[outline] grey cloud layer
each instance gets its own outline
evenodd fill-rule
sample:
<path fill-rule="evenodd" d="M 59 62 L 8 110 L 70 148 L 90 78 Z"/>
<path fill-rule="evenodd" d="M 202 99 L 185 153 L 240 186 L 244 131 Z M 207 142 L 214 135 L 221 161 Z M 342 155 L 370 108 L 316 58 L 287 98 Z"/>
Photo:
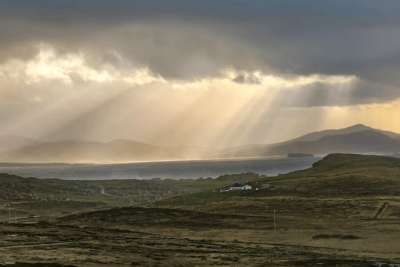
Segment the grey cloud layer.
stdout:
<path fill-rule="evenodd" d="M 35 45 L 42 42 L 54 45 L 59 52 L 80 51 L 85 53 L 94 67 L 100 62 L 108 62 L 121 68 L 135 66 L 146 66 L 163 77 L 185 79 L 214 75 L 223 68 L 232 67 L 239 69 L 298 74 L 334 74 L 357 75 L 362 81 L 358 87 L 350 92 L 350 98 L 333 97 L 322 87 L 310 88 L 311 94 L 308 101 L 298 105 L 338 105 L 386 101 L 400 97 L 398 72 L 400 67 L 400 2 L 396 0 L 340 0 L 330 1 L 308 0 L 295 1 L 287 0 L 231 0 L 217 1 L 169 0 L 117 1 L 93 0 L 80 1 L 74 0 L 2 0 L 0 4 L 0 62 L 12 58 L 30 58 L 36 53 Z"/>

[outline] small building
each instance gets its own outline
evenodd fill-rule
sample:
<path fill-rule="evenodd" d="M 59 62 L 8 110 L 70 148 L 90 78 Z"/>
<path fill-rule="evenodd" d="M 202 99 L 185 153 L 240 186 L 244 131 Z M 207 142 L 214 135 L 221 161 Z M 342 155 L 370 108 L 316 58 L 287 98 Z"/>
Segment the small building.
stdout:
<path fill-rule="evenodd" d="M 233 185 L 220 189 L 220 192 L 224 192 L 237 191 L 245 191 L 252 190 L 252 186 L 248 184 L 246 184 L 234 183 Z"/>
<path fill-rule="evenodd" d="M 252 190 L 252 186 L 247 184 L 248 185 L 243 185 L 241 188 L 241 190 Z"/>

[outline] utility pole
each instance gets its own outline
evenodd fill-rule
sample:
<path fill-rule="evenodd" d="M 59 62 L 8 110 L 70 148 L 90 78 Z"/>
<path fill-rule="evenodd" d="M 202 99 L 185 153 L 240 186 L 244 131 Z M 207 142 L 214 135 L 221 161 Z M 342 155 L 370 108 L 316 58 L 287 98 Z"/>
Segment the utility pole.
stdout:
<path fill-rule="evenodd" d="M 276 209 L 274 209 L 273 219 L 274 223 L 274 232 L 278 231 L 277 230 L 276 214 Z"/>

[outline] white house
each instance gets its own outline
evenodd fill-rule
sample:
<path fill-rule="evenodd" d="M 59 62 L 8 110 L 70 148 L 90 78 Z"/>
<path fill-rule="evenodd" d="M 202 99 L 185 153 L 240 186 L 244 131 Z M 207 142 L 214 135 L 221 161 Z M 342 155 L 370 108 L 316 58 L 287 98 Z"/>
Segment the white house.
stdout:
<path fill-rule="evenodd" d="M 236 183 L 231 186 L 220 189 L 220 192 L 238 191 L 245 191 L 252 190 L 252 186 L 248 184 L 243 185 L 239 183 Z"/>
<path fill-rule="evenodd" d="M 250 185 L 243 185 L 241 188 L 241 190 L 252 190 L 252 186 Z"/>

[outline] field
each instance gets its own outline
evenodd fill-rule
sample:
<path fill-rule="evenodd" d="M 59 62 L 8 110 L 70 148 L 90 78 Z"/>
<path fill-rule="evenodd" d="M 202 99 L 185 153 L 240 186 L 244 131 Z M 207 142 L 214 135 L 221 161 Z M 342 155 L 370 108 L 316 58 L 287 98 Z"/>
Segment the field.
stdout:
<path fill-rule="evenodd" d="M 225 176 L 216 180 L 176 181 L 152 181 L 156 183 L 166 183 L 174 193 L 157 198 L 157 193 L 148 189 L 154 197 L 143 203 L 123 205 L 123 200 L 129 191 L 124 181 L 112 182 L 102 182 L 99 194 L 83 195 L 70 189 L 64 192 L 70 199 L 28 200 L 14 199 L 14 207 L 29 214 L 44 214 L 30 219 L 5 220 L 0 227 L 0 266 L 288 266 L 303 266 L 307 267 L 322 266 L 358 267 L 365 266 L 399 266 L 400 260 L 400 160 L 386 157 L 336 154 L 328 156 L 309 169 L 275 177 L 258 176 L 253 174 Z M 231 184 L 237 180 L 248 181 L 254 188 L 248 191 L 219 192 L 219 188 Z M 112 197 L 102 194 L 104 189 L 112 193 Z M 51 213 L 58 207 L 64 211 Z M 3 212 L 6 219 L 7 211 L 5 207 Z M 121 188 L 114 191 L 110 188 Z"/>
<path fill-rule="evenodd" d="M 256 174 L 248 173 L 249 174 L 231 175 L 222 176 L 217 179 L 175 180 L 162 180 L 158 179 L 148 180 L 130 180 L 72 181 L 53 179 L 22 178 L 14 175 L 0 174 L 0 221 L 8 221 L 11 214 L 11 219 L 20 221 L 29 220 L 31 221 L 33 218 L 46 220 L 50 218 L 78 212 L 90 211 L 96 209 L 103 209 L 115 207 L 134 206 L 148 206 L 158 201 L 180 195 L 198 192 L 214 190 L 237 181 L 252 181 L 263 177 Z"/>

